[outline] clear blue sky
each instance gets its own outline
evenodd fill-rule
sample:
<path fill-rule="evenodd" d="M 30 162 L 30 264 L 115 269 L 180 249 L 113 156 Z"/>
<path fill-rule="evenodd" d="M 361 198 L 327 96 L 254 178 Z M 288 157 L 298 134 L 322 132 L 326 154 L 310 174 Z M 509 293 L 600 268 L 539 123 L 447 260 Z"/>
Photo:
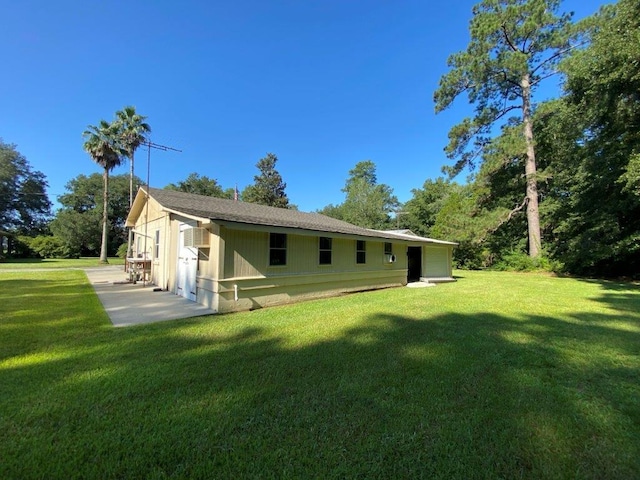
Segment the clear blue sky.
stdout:
<path fill-rule="evenodd" d="M 378 182 L 389 184 L 402 202 L 411 198 L 411 189 L 421 187 L 427 178 L 436 178 L 447 160 L 443 153 L 448 130 L 471 111 L 463 98 L 452 109 L 435 116 L 432 98 L 449 55 L 466 47 L 473 0 L 430 1 L 426 0 L 170 1 L 47 1 L 3 1 L 0 37 L 0 137 L 7 143 L 14 143 L 35 169 L 46 175 L 52 200 L 65 191 L 64 184 L 78 175 L 101 171 L 82 149 L 82 133 L 88 125 L 112 119 L 115 111 L 129 104 L 148 117 L 154 142 L 178 148 L 182 153 L 151 151 L 150 185 L 160 187 L 185 179 L 191 171 L 214 178 L 225 188 L 238 185 L 240 191 L 254 180 L 256 162 L 268 152 L 276 153 L 290 200 L 306 212 L 344 201 L 342 189 L 349 170 L 360 160 L 372 160 L 377 166 Z M 604 0 L 565 0 L 563 8 L 581 18 L 595 12 Z M 135 173 L 146 178 L 146 152 L 138 150 Z M 128 173 L 125 164 L 113 173 Z"/>

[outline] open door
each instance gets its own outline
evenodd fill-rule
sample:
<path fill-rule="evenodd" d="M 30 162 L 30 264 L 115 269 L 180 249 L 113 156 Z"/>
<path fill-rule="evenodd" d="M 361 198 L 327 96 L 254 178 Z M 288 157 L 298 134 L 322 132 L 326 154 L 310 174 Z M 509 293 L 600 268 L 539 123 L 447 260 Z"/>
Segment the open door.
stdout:
<path fill-rule="evenodd" d="M 415 247 L 409 246 L 407 251 L 408 261 L 408 265 L 407 280 L 409 283 L 419 281 L 422 274 L 422 246 Z"/>

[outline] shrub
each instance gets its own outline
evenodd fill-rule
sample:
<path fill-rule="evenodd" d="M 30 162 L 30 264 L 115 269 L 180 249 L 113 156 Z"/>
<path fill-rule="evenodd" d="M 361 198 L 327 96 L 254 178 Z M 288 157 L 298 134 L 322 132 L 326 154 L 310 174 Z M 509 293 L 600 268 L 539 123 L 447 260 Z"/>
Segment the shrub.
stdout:
<path fill-rule="evenodd" d="M 34 251 L 31 247 L 32 237 L 22 235 L 18 235 L 13 239 L 11 247 L 11 251 L 8 256 L 15 258 L 27 258 L 37 256 L 37 252 Z"/>
<path fill-rule="evenodd" d="M 489 262 L 488 258 L 489 254 L 487 250 L 482 245 L 467 240 L 459 241 L 458 246 L 453 251 L 453 261 L 455 268 L 473 270 L 483 269 Z"/>
<path fill-rule="evenodd" d="M 502 257 L 493 265 L 492 270 L 506 271 L 543 271 L 556 272 L 561 270 L 562 268 L 561 264 L 548 258 L 547 256 L 541 255 L 536 258 L 531 258 L 527 253 L 520 251 L 511 251 L 502 255 Z"/>
<path fill-rule="evenodd" d="M 29 246 L 31 250 L 43 258 L 69 258 L 71 257 L 68 250 L 61 239 L 55 236 L 40 235 L 29 239 Z"/>

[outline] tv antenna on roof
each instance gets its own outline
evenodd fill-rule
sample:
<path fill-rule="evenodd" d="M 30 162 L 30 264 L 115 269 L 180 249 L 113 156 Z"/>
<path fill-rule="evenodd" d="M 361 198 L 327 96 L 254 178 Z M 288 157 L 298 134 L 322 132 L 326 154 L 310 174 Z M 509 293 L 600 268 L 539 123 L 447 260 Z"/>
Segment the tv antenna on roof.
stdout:
<path fill-rule="evenodd" d="M 150 268 L 152 264 L 151 260 L 151 255 L 149 255 L 150 258 L 146 258 L 147 253 L 148 225 L 149 192 L 150 186 L 150 167 L 151 149 L 154 149 L 164 151 L 172 151 L 182 153 L 182 150 L 177 149 L 169 146 L 159 144 L 146 140 L 140 144 L 148 147 L 147 166 L 147 175 L 146 182 L 147 190 L 146 195 L 147 199 L 145 207 L 145 218 L 144 241 L 144 247 L 145 263 L 148 259 Z M 143 287 L 146 287 L 146 281 L 145 268 L 143 268 Z M 149 275 L 151 275 L 151 267 L 149 270 Z M 132 247 L 129 244 L 129 249 Z"/>
<path fill-rule="evenodd" d="M 148 147 L 147 170 L 147 180 L 146 184 L 149 188 L 150 167 L 151 148 L 158 150 L 165 151 L 172 151 L 182 153 L 182 151 L 178 149 L 168 146 L 155 143 L 148 140 L 140 144 Z"/>

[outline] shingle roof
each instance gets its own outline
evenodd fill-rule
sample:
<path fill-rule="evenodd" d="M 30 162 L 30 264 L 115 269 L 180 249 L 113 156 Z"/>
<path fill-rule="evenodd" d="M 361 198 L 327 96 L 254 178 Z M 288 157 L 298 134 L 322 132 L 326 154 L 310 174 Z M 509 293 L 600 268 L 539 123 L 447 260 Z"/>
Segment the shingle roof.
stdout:
<path fill-rule="evenodd" d="M 356 236 L 431 243 L 454 244 L 447 242 L 411 235 L 367 229 L 317 213 L 309 213 L 288 209 L 272 207 L 237 201 L 170 190 L 149 188 L 149 194 L 166 209 L 195 217 L 209 219 L 213 221 L 222 221 L 278 227 L 308 230 L 321 233 L 336 233 Z"/>

